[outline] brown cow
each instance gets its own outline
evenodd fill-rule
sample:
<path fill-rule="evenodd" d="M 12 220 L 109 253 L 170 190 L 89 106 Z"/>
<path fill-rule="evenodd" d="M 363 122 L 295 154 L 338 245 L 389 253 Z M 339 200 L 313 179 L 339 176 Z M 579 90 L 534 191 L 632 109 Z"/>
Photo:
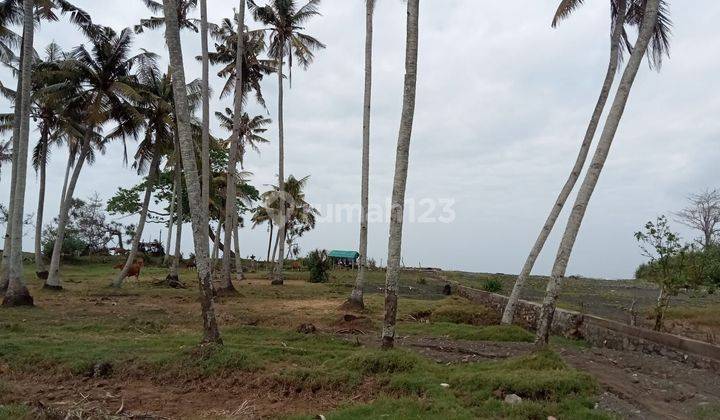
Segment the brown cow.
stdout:
<path fill-rule="evenodd" d="M 295 261 L 293 262 L 292 263 L 292 270 L 295 271 L 301 271 L 301 269 L 302 267 L 300 262 L 296 261 Z"/>
<path fill-rule="evenodd" d="M 139 276 L 144 265 L 144 258 L 137 258 L 131 266 L 128 272 L 128 277 L 135 277 L 137 282 L 139 280 Z M 119 263 L 113 267 L 116 269 L 123 269 L 126 263 Z"/>

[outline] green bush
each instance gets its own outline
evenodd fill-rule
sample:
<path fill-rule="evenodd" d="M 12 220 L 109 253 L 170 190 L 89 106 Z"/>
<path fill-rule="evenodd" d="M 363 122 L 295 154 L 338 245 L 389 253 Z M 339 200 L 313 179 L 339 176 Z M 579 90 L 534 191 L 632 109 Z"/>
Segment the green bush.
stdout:
<path fill-rule="evenodd" d="M 64 237 L 61 254 L 65 256 L 73 256 L 82 254 L 88 247 L 88 245 L 72 232 L 67 232 Z M 42 249 L 43 255 L 49 259 L 52 255 L 53 249 L 56 237 L 54 231 L 51 233 L 46 233 L 46 234 L 43 240 Z"/>
<path fill-rule="evenodd" d="M 326 283 L 329 279 L 329 275 L 332 265 L 325 250 L 315 250 L 310 252 L 303 262 L 310 272 L 310 282 L 315 283 Z"/>
<path fill-rule="evenodd" d="M 488 279 L 483 282 L 482 287 L 483 290 L 492 293 L 498 293 L 502 292 L 503 288 L 503 285 L 501 281 L 493 278 L 494 279 Z"/>

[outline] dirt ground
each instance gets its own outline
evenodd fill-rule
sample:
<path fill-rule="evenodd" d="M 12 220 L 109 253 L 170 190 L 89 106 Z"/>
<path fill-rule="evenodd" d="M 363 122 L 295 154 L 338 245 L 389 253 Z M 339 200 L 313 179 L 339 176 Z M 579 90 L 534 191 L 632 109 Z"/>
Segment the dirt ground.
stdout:
<path fill-rule="evenodd" d="M 245 372 L 220 378 L 166 383 L 153 379 L 113 377 L 93 378 L 69 375 L 12 372 L 0 362 L 0 378 L 10 386 L 2 391 L 2 402 L 26 403 L 43 414 L 64 413 L 60 418 L 123 418 L 152 419 L 175 418 L 271 418 L 281 412 L 319 413 L 326 413 L 344 404 L 371 400 L 377 396 L 377 385 L 365 382 L 351 394 L 324 390 L 315 392 L 284 387 L 260 374 Z M 715 372 L 695 369 L 659 356 L 584 347 L 574 343 L 554 345 L 568 364 L 597 378 L 604 391 L 598 406 L 628 419 L 653 419 L 720 418 L 720 376 Z M 377 347 L 379 343 L 372 318 L 349 319 L 338 308 L 347 294 L 346 288 L 331 286 L 331 296 L 319 296 L 315 287 L 300 280 L 288 281 L 284 289 L 269 288 L 265 279 L 255 278 L 241 284 L 242 303 L 220 300 L 220 308 L 233 304 L 234 310 L 219 310 L 221 325 L 254 325 L 295 328 L 300 322 L 313 321 L 321 331 L 370 347 Z M 130 319 L 139 313 L 151 314 L 153 319 L 185 319 L 196 316 L 197 304 L 194 298 L 184 292 L 149 291 L 142 284 L 135 294 L 132 288 L 119 295 L 108 293 L 69 293 L 60 298 L 47 298 L 42 301 L 43 308 L 60 314 L 55 322 L 62 323 L 72 319 L 111 316 Z M 518 356 L 534 351 L 531 343 L 505 343 L 456 340 L 433 337 L 398 337 L 397 344 L 440 363 L 465 363 Z M 408 287 L 405 293 L 429 299 L 442 299 L 442 289 L 432 281 L 427 282 L 418 275 L 416 284 Z M 273 313 L 265 315 L 269 297 L 273 297 Z M 374 295 L 383 292 L 378 286 L 372 285 Z"/>
<path fill-rule="evenodd" d="M 299 394 L 289 389 L 279 389 L 249 375 L 181 384 L 160 384 L 147 380 L 130 380 L 75 378 L 14 374 L 3 378 L 12 382 L 12 387 L 23 395 L 22 400 L 47 413 L 48 407 L 72 414 L 77 418 L 118 418 L 153 419 L 198 417 L 205 418 L 268 418 L 290 406 L 299 411 L 324 413 L 346 402 L 359 402 L 373 398 L 372 384 L 350 396 L 325 392 L 316 393 L 305 391 Z M 716 413 L 720 406 L 720 376 L 712 372 L 690 368 L 686 365 L 657 356 L 567 345 L 557 349 L 567 363 L 596 377 L 603 390 L 599 406 L 625 419 L 683 419 L 698 418 L 699 414 L 707 411 L 706 418 L 720 418 Z M 440 363 L 465 363 L 523 355 L 533 351 L 531 343 L 512 343 L 478 342 L 421 337 L 400 338 L 396 344 L 415 351 Z M 359 340 L 365 345 L 378 345 L 376 337 L 362 336 Z M 357 336 L 348 336 L 347 340 L 355 340 Z"/>

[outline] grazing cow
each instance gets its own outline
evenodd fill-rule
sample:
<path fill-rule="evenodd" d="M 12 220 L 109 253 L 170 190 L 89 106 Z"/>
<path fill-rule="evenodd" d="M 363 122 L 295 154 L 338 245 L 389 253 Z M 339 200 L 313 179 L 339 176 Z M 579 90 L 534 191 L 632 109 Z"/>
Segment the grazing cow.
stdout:
<path fill-rule="evenodd" d="M 197 269 L 197 266 L 195 261 L 193 260 L 192 260 L 185 262 L 184 265 L 186 269 L 190 269 L 192 268 Z"/>
<path fill-rule="evenodd" d="M 144 258 L 137 258 L 131 266 L 128 272 L 128 277 L 135 277 L 137 282 L 139 280 L 139 276 L 144 265 Z M 120 263 L 114 266 L 115 269 L 123 269 L 126 263 Z"/>

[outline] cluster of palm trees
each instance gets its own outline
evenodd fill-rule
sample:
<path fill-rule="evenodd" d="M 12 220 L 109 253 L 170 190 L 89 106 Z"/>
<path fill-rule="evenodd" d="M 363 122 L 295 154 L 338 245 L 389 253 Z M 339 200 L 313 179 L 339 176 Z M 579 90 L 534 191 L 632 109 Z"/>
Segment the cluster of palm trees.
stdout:
<path fill-rule="evenodd" d="M 280 85 L 286 80 L 282 70 L 286 59 L 291 80 L 293 57 L 304 69 L 313 61 L 313 51 L 325 45 L 301 31 L 301 25 L 319 13 L 317 0 L 298 8 L 294 1 L 278 0 L 262 5 L 241 0 L 232 19 L 226 19 L 218 26 L 207 21 L 207 1 L 187 0 L 143 1 L 152 12 L 163 15 L 141 20 L 133 29 L 115 30 L 95 24 L 87 13 L 64 0 L 5 0 L 0 3 L 0 59 L 18 75 L 18 89 L 0 87 L 4 95 L 15 101 L 15 113 L 1 116 L 0 129 L 12 131 L 12 141 L 3 144 L 3 160 L 12 160 L 12 186 L 3 260 L 4 305 L 33 305 L 33 300 L 22 276 L 22 226 L 24 210 L 30 117 L 37 121 L 40 137 L 31 160 L 41 176 L 36 227 L 36 268 L 39 275 L 46 274 L 45 288 L 62 289 L 60 265 L 62 246 L 71 201 L 83 168 L 112 141 L 139 140 L 132 167 L 147 175 L 140 218 L 126 264 L 112 284 L 119 287 L 133 265 L 148 215 L 152 192 L 163 166 L 175 172 L 171 216 L 176 226 L 176 258 L 184 220 L 183 197 L 187 194 L 202 296 L 205 342 L 220 342 L 214 317 L 209 259 L 209 218 L 212 212 L 225 230 L 224 242 L 229 248 L 234 233 L 236 261 L 233 268 L 230 252 L 223 252 L 223 276 L 226 287 L 232 288 L 233 270 L 241 272 L 237 234 L 240 221 L 238 206 L 245 180 L 236 168 L 238 161 L 243 167 L 245 152 L 269 141 L 262 136 L 271 120 L 261 116 L 250 117 L 244 108 L 250 94 L 264 107 L 260 81 L 266 76 L 277 72 Z M 46 180 L 45 170 L 52 149 L 66 144 L 68 157 L 58 217 L 57 237 L 47 270 L 39 252 Z M 59 19 L 58 14 L 70 16 L 89 41 L 67 52 L 52 43 L 41 60 L 34 52 L 33 37 L 36 21 Z M 227 141 L 218 141 L 209 134 L 210 64 L 224 65 L 218 76 L 227 80 L 221 96 L 233 94 L 233 108 L 217 114 L 222 126 L 232 133 Z M 203 78 L 186 83 L 178 31 L 185 28 L 201 33 Z M 132 55 L 134 32 L 139 32 L 164 26 L 170 61 L 168 72 L 162 72 L 157 65 L 158 55 L 144 50 Z M 225 149 L 228 156 L 227 169 L 218 176 L 210 159 L 212 148 Z M 266 27 L 250 31 L 245 24 L 245 10 Z M 282 283 L 283 231 L 274 281 Z M 284 190 L 283 147 L 280 143 L 279 191 Z M 199 23 L 189 15 L 199 5 L 201 17 Z M 177 277 L 177 257 L 169 275 Z M 209 50 L 209 38 L 216 40 L 214 53 Z M 196 108 L 201 108 L 200 122 L 193 116 Z M 282 119 L 282 85 L 278 115 Z M 22 35 L 15 34 L 13 26 L 22 26 Z M 220 188 L 225 197 L 210 194 Z"/>
<path fill-rule="evenodd" d="M 12 130 L 12 142 L 0 146 L 0 158 L 12 157 L 12 183 L 8 226 L 3 257 L 4 305 L 33 305 L 22 275 L 22 234 L 30 117 L 37 120 L 41 137 L 33 153 L 33 164 L 40 175 L 38 226 L 42 220 L 45 185 L 45 168 L 52 148 L 62 144 L 68 146 L 68 158 L 58 219 L 57 235 L 45 286 L 51 289 L 61 289 L 60 258 L 67 213 L 82 169 L 112 140 L 139 139 L 133 167 L 148 175 L 137 231 L 124 268 L 112 284 L 119 287 L 132 265 L 146 221 L 153 187 L 163 164 L 175 172 L 171 216 L 176 226 L 176 258 L 185 214 L 183 196 L 187 196 L 200 289 L 205 343 L 222 343 L 214 312 L 209 243 L 211 213 L 219 220 L 216 244 L 223 226 L 225 247 L 229 248 L 234 238 L 236 262 L 234 269 L 230 252 L 223 252 L 223 288 L 232 293 L 234 275 L 243 276 L 239 261 L 238 204 L 245 175 L 237 170 L 238 162 L 243 169 L 245 152 L 267 142 L 263 136 L 271 120 L 262 116 L 251 117 L 243 110 L 251 93 L 261 106 L 265 106 L 260 81 L 274 73 L 278 82 L 278 185 L 264 196 L 275 204 L 254 212 L 253 224 L 269 222 L 271 245 L 275 226 L 278 230 L 275 242 L 277 251 L 271 283 L 282 284 L 284 259 L 292 253 L 295 239 L 315 223 L 316 211 L 305 202 L 302 188 L 307 179 L 284 178 L 284 83 L 291 85 L 294 61 L 306 70 L 324 44 L 304 32 L 306 23 L 319 14 L 320 0 L 311 0 L 299 7 L 295 0 L 270 0 L 262 5 L 253 0 L 240 0 L 233 17 L 213 26 L 207 20 L 207 0 L 142 0 L 156 16 L 141 20 L 133 32 L 163 27 L 171 64 L 165 74 L 157 68 L 157 55 L 147 51 L 132 55 L 133 29 L 118 31 L 94 24 L 89 15 L 65 0 L 3 0 L 0 4 L 0 60 L 15 70 L 19 82 L 15 91 L 3 86 L 1 92 L 15 101 L 14 114 L 3 115 L 0 128 Z M 580 188 L 557 253 L 538 325 L 537 343 L 547 343 L 556 300 L 582 220 L 613 141 L 643 58 L 647 55 L 651 66 L 659 68 L 668 49 L 670 28 L 666 0 L 611 0 L 611 52 L 606 78 L 574 166 L 520 274 L 502 320 L 511 323 L 520 292 L 581 173 L 625 55 L 629 54 L 592 160 Z M 404 206 L 417 83 L 419 0 L 408 0 L 404 90 L 391 204 L 385 296 L 385 317 L 382 334 L 383 349 L 393 347 L 398 298 Z M 366 0 L 365 87 L 364 97 L 360 240 L 360 269 L 347 305 L 362 307 L 367 260 L 370 128 L 372 76 L 373 21 L 375 0 Z M 52 43 L 41 60 L 35 56 L 32 39 L 37 21 L 58 19 L 58 13 L 68 15 L 90 41 L 66 53 Z M 227 141 L 217 141 L 210 134 L 210 64 L 223 66 L 217 76 L 226 80 L 220 97 L 233 95 L 233 107 L 215 114 L 223 127 L 232 133 Z M 200 31 L 202 78 L 186 82 L 180 30 Z M 227 168 L 219 175 L 212 168 L 211 151 L 219 147 L 228 151 Z M 583 0 L 561 0 L 552 26 L 571 14 Z M 263 28 L 254 30 L 245 27 L 246 9 Z M 38 272 L 45 270 L 39 251 L 36 238 L 36 265 Z M 200 6 L 200 21 L 190 17 L 192 10 Z M 633 42 L 627 28 L 637 28 L 638 36 Z M 22 25 L 21 36 L 11 31 L 14 25 Z M 177 258 L 169 275 L 177 277 Z M 209 38 L 215 39 L 215 51 L 210 51 Z M 199 107 L 201 116 L 199 121 L 193 116 Z M 220 188 L 222 198 L 211 194 Z"/>

